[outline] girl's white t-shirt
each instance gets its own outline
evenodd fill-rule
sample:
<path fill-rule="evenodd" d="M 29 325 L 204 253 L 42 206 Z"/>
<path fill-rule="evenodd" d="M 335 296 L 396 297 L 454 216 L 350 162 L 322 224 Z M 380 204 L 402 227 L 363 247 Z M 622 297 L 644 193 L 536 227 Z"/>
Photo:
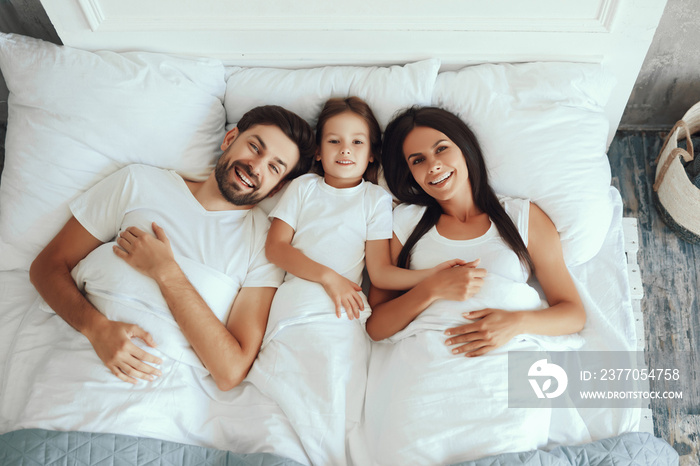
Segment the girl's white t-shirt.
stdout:
<path fill-rule="evenodd" d="M 328 185 L 321 176 L 314 174 L 306 174 L 292 181 L 275 208 L 271 211 L 269 216 L 278 218 L 292 227 L 295 233 L 291 244 L 311 259 L 332 269 L 341 275 L 359 284 L 361 283 L 365 254 L 365 242 L 371 240 L 388 239 L 392 237 L 392 200 L 390 195 L 381 187 L 365 181 L 352 188 L 337 189 Z M 284 281 L 290 280 L 294 276 L 288 273 Z"/>

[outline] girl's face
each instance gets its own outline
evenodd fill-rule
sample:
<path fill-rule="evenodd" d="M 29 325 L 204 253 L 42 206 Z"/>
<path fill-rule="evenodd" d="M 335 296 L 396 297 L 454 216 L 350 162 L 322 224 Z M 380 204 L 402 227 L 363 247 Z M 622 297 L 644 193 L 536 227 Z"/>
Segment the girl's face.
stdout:
<path fill-rule="evenodd" d="M 365 121 L 357 114 L 347 111 L 329 118 L 323 126 L 321 142 L 317 152 L 316 159 L 321 161 L 324 172 L 324 179 L 327 184 L 336 188 L 345 188 L 355 186 L 360 183 L 369 163 L 373 161 L 373 157 L 371 153 L 369 128 Z"/>
<path fill-rule="evenodd" d="M 467 166 L 462 151 L 444 133 L 429 127 L 416 127 L 408 134 L 403 144 L 403 152 L 410 171 L 419 186 L 429 195 L 438 201 L 445 201 L 463 193 L 465 188 L 470 189 Z"/>

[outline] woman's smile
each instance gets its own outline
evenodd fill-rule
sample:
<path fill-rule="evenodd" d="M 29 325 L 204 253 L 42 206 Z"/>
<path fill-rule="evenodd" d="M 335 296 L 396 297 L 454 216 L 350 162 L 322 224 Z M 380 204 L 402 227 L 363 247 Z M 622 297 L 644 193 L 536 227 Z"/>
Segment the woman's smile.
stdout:
<path fill-rule="evenodd" d="M 442 175 L 436 179 L 432 181 L 429 182 L 430 185 L 436 186 L 443 185 L 445 184 L 447 180 L 451 178 L 454 172 L 453 170 Z"/>

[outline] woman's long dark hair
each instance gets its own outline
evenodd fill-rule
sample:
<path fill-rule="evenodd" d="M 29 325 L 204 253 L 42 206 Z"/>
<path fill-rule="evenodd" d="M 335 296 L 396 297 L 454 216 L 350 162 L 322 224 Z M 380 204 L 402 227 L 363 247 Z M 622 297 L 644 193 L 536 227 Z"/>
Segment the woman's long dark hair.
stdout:
<path fill-rule="evenodd" d="M 428 127 L 444 133 L 461 151 L 466 161 L 474 203 L 482 212 L 486 213 L 495 224 L 501 236 L 528 269 L 534 273 L 534 265 L 525 245 L 515 225 L 499 202 L 497 197 L 489 184 L 486 167 L 478 141 L 467 125 L 457 116 L 443 109 L 434 107 L 414 107 L 400 113 L 387 127 L 384 136 L 382 164 L 387 185 L 396 198 L 401 202 L 425 206 L 428 208 L 403 246 L 398 259 L 398 267 L 407 268 L 410 252 L 420 238 L 436 225 L 443 212 L 439 204 L 420 187 L 411 174 L 403 152 L 403 144 L 409 133 L 416 127 Z"/>

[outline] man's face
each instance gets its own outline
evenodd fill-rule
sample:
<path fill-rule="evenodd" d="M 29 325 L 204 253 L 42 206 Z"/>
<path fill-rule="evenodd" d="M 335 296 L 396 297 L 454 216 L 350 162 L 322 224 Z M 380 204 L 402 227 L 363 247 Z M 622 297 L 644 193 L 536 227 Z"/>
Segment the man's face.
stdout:
<path fill-rule="evenodd" d="M 227 134 L 221 147 L 224 152 L 220 158 L 215 169 L 215 175 L 220 192 L 227 201 L 237 206 L 252 206 L 269 195 L 295 166 L 299 160 L 299 150 L 295 143 L 276 126 L 270 125 L 255 125 L 241 133 L 235 128 Z"/>

